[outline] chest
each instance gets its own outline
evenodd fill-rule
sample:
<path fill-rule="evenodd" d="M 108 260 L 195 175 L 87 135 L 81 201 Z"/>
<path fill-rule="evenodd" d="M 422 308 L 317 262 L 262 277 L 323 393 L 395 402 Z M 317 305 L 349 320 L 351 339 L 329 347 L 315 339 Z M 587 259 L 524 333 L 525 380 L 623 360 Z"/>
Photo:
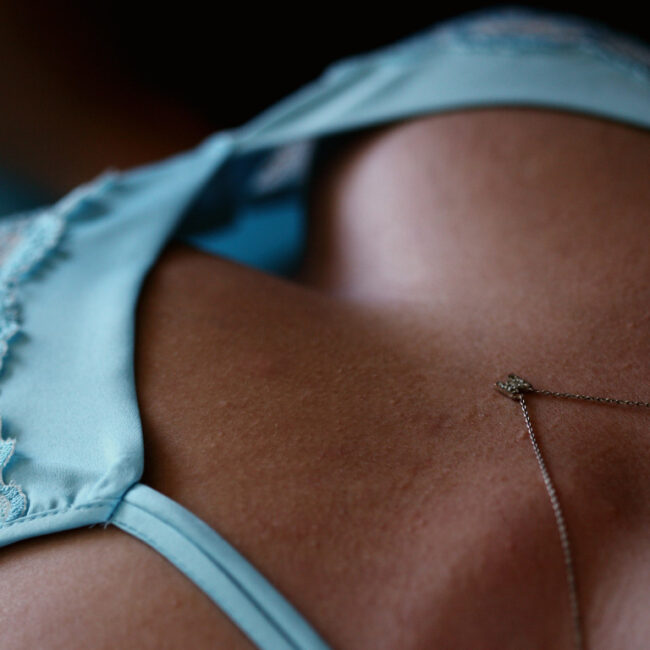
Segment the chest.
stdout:
<path fill-rule="evenodd" d="M 171 247 L 146 282 L 139 305 L 136 356 L 137 384 L 145 438 L 145 480 L 192 510 L 230 540 L 319 628 L 334 647 L 354 648 L 495 647 L 570 647 L 571 622 L 562 555 L 551 509 L 517 405 L 482 389 L 494 379 L 489 363 L 475 357 L 470 375 L 451 338 L 426 346 L 416 332 L 399 337 L 362 314 L 311 298 L 278 280 L 181 247 Z M 646 601 L 650 555 L 642 541 L 650 530 L 650 514 L 643 477 L 650 461 L 643 441 L 644 421 L 635 415 L 539 402 L 530 408 L 564 508 L 573 544 L 590 648 L 627 644 L 627 635 L 645 633 L 645 616 L 637 603 Z"/>

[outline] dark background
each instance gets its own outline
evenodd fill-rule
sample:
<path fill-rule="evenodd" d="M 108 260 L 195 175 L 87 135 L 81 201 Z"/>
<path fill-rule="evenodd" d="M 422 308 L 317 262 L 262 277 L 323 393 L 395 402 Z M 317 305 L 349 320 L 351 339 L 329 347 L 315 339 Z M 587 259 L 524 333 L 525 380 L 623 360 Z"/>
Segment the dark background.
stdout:
<path fill-rule="evenodd" d="M 78 3 L 78 20 L 95 38 L 106 56 L 139 80 L 161 91 L 180 97 L 219 126 L 228 127 L 238 125 L 319 74 L 327 64 L 337 59 L 387 44 L 446 18 L 465 12 L 503 4 L 485 2 L 387 3 L 385 10 L 372 9 L 367 5 L 333 5 L 329 3 L 302 3 L 291 9 L 272 2 L 272 9 L 248 3 L 208 3 L 189 0 L 158 6 L 124 1 L 95 0 L 88 3 Z M 611 0 L 605 3 L 566 2 L 518 3 L 530 7 L 583 15 L 643 38 L 648 39 L 648 20 L 642 18 L 640 2 L 636 11 Z"/>
<path fill-rule="evenodd" d="M 319 76 L 327 66 L 340 59 L 390 44 L 447 18 L 475 10 L 509 5 L 482 2 L 392 3 L 383 10 L 351 4 L 311 3 L 285 7 L 275 3 L 258 6 L 245 2 L 209 3 L 187 0 L 168 5 L 120 0 L 25 2 L 9 0 L 0 4 L 0 213 L 59 196 L 110 167 L 125 169 L 156 160 L 192 147 L 215 131 L 241 125 L 268 107 Z M 517 3 L 525 7 L 581 15 L 650 42 L 649 31 L 641 4 L 608 3 L 604 8 L 576 2 Z"/>

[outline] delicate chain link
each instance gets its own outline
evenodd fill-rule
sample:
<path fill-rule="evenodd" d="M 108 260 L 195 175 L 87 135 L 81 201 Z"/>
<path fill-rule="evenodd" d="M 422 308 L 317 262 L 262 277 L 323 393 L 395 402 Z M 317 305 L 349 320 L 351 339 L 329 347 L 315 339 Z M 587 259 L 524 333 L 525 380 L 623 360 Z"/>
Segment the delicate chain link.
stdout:
<path fill-rule="evenodd" d="M 505 381 L 497 381 L 495 387 L 501 393 L 514 400 L 519 401 L 529 436 L 554 514 L 563 554 L 573 625 L 575 650 L 585 650 L 582 617 L 580 611 L 576 576 L 567 527 L 554 484 L 549 473 L 535 435 L 530 417 L 524 397 L 526 393 L 545 395 L 565 399 L 585 400 L 596 403 L 643 407 L 650 408 L 650 403 L 646 402 L 594 396 L 537 389 L 532 386 L 529 381 L 510 373 Z"/>
<path fill-rule="evenodd" d="M 561 398 L 568 399 L 572 399 L 589 401 L 601 403 L 608 403 L 612 404 L 633 406 L 650 408 L 650 403 L 641 401 L 636 401 L 612 398 L 585 395 L 550 391 L 548 390 L 533 389 L 527 392 L 529 392 Z"/>
<path fill-rule="evenodd" d="M 582 622 L 577 591 L 577 584 L 570 542 L 566 524 L 554 484 L 548 471 L 534 432 L 523 394 L 519 399 L 529 436 L 554 514 L 557 528 L 559 534 L 564 560 L 567 582 L 569 590 L 569 597 L 573 624 L 574 640 L 577 650 L 583 650 L 584 646 L 582 627 Z"/>

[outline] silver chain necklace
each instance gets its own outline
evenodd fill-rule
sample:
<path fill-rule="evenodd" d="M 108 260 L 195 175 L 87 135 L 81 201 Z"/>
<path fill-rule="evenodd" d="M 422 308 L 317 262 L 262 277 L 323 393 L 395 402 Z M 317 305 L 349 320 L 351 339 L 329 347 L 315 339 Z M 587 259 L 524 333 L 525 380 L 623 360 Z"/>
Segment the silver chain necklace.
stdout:
<path fill-rule="evenodd" d="M 502 394 L 520 403 L 527 430 L 554 514 L 563 554 L 572 617 L 574 642 L 576 650 L 585 650 L 582 616 L 579 605 L 577 584 L 571 547 L 567 528 L 555 487 L 548 470 L 536 438 L 524 396 L 526 394 L 536 394 L 550 396 L 558 398 L 582 400 L 605 404 L 610 404 L 650 408 L 650 403 L 637 401 L 593 396 L 536 389 L 526 380 L 514 374 L 509 374 L 505 381 L 497 381 L 495 387 Z"/>

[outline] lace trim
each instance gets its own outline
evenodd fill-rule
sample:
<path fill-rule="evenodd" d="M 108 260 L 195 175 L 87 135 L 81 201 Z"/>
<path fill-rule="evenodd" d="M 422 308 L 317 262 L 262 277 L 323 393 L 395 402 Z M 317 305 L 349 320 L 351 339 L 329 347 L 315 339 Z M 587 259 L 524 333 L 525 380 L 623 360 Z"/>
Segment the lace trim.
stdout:
<path fill-rule="evenodd" d="M 415 57 L 428 56 L 444 51 L 502 53 L 516 56 L 525 53 L 553 53 L 563 51 L 580 51 L 622 68 L 647 81 L 650 76 L 650 47 L 640 39 L 633 35 L 615 30 L 597 21 L 579 15 L 515 6 L 490 8 L 461 15 L 420 30 L 396 42 L 369 52 L 349 57 L 330 65 L 324 70 L 324 74 L 335 76 L 346 71 L 352 62 L 359 61 L 376 56 L 410 60 Z"/>
<path fill-rule="evenodd" d="M 76 216 L 79 208 L 87 205 L 100 194 L 113 187 L 115 172 L 109 171 L 90 183 L 79 187 L 49 208 L 0 218 L 0 374 L 11 342 L 21 328 L 19 285 L 39 268 L 44 260 L 55 250 L 62 238 L 67 220 Z M 14 438 L 2 438 L 2 417 L 0 413 L 0 528 L 22 516 L 27 510 L 27 498 L 21 487 L 13 481 L 5 482 L 3 472 L 13 456 L 16 442 Z"/>
<path fill-rule="evenodd" d="M 64 218 L 59 214 L 46 212 L 33 215 L 22 215 L 11 218 L 4 218 L 0 224 L 0 371 L 8 349 L 8 343 L 19 330 L 19 307 L 17 291 L 19 284 L 58 243 L 64 228 Z"/>
<path fill-rule="evenodd" d="M 15 439 L 8 438 L 4 439 L 0 437 L 0 521 L 4 523 L 12 521 L 23 515 L 26 511 L 27 501 L 25 495 L 22 490 L 16 483 L 12 481 L 7 485 L 2 478 L 2 471 L 9 461 L 14 452 L 15 444 Z M 1 418 L 0 420 L 0 432 L 1 430 Z"/>

